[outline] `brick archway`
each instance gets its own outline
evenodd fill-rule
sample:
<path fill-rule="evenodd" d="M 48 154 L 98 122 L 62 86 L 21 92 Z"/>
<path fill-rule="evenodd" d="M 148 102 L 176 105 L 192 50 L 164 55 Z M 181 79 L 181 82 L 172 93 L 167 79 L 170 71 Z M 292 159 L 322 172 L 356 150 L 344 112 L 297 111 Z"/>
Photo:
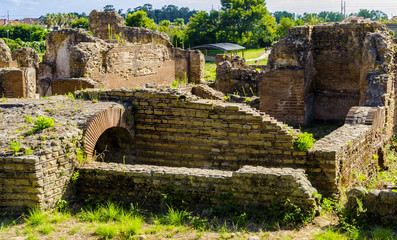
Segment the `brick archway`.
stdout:
<path fill-rule="evenodd" d="M 118 107 L 109 108 L 102 111 L 97 114 L 92 118 L 88 122 L 85 128 L 83 137 L 84 143 L 84 149 L 88 160 L 91 160 L 93 155 L 96 144 L 102 134 L 107 130 L 111 128 L 120 127 L 126 129 L 133 137 L 133 132 L 131 131 L 133 124 L 132 120 L 127 121 L 127 117 L 125 109 Z"/>

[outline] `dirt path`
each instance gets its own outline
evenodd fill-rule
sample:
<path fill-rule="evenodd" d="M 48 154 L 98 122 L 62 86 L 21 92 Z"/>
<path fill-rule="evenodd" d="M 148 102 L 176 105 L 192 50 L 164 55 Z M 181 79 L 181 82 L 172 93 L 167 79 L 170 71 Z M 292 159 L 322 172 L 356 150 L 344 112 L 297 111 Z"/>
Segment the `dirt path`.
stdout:
<path fill-rule="evenodd" d="M 269 50 L 265 52 L 259 57 L 254 59 L 250 59 L 246 60 L 246 62 L 253 61 L 259 61 L 268 57 L 270 53 L 271 50 Z"/>

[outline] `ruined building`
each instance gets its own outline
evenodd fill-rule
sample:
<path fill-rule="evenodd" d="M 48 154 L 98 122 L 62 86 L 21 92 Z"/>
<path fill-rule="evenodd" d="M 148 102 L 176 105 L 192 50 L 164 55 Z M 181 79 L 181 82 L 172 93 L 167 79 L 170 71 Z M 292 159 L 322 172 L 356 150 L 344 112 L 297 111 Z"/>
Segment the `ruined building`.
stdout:
<path fill-rule="evenodd" d="M 26 98 L 34 98 L 36 94 L 36 77 L 38 68 L 39 60 L 38 54 L 33 49 L 29 48 L 20 48 L 16 49 L 12 55 L 9 48 L 1 38 L 0 41 L 0 98 L 15 98 L 19 97 Z"/>
<path fill-rule="evenodd" d="M 164 192 L 169 188 L 185 197 L 184 201 L 191 207 L 213 206 L 220 209 L 231 202 L 242 208 L 282 206 L 288 200 L 304 210 L 312 211 L 317 207 L 316 192 L 328 197 L 360 184 L 357 175 L 367 179 L 381 168 L 387 168 L 387 162 L 383 155 L 383 148 L 392 136 L 395 123 L 395 70 L 396 49 L 391 36 L 384 25 L 374 23 L 368 24 L 348 23 L 297 27 L 291 29 L 288 35 L 277 44 L 271 53 L 267 70 L 254 76 L 260 99 L 260 111 L 245 104 L 222 102 L 222 95 L 203 87 L 192 87 L 197 95 L 192 94 L 189 88 L 138 88 L 77 91 L 74 97 L 57 96 L 46 100 L 9 100 L 0 104 L 0 209 L 20 211 L 37 205 L 42 208 L 52 207 L 58 199 L 82 200 L 90 197 L 105 200 L 111 196 L 116 201 L 144 203 L 153 207 L 159 206 Z M 39 71 L 40 91 L 60 92 L 65 89 L 84 88 L 84 84 L 114 88 L 136 83 L 142 84 L 148 79 L 153 82 L 185 77 L 190 81 L 200 81 L 201 67 L 193 62 L 202 60 L 199 53 L 172 48 L 161 34 L 144 29 L 128 28 L 114 23 L 119 18 L 113 13 L 107 13 L 109 25 L 101 23 L 96 11 L 91 14 L 95 38 L 79 30 L 65 30 L 54 32 L 48 36 L 49 47 Z M 307 151 L 301 150 L 294 145 L 301 131 L 290 127 L 285 122 L 305 123 L 312 119 L 337 120 L 344 122 L 342 126 L 318 141 Z M 220 62 L 233 71 L 227 79 L 234 84 L 224 85 L 232 89 L 235 82 L 242 88 L 252 72 L 244 70 L 239 59 L 232 63 L 225 57 Z M 57 122 L 53 127 L 26 134 L 34 125 L 23 118 L 22 114 L 51 117 Z M 376 201 L 393 206 L 397 198 L 391 190 L 384 190 Z M 379 214 L 396 219 L 395 208 Z M 80 174 L 76 183 L 69 180 L 76 169 Z M 83 154 L 91 163 L 76 164 L 76 158 L 81 160 Z M 20 142 L 20 148 L 10 147 L 16 141 Z M 49 90 L 43 88 L 48 84 Z"/>
<path fill-rule="evenodd" d="M 143 86 L 147 83 L 155 83 L 159 85 L 169 85 L 175 80 L 187 82 L 199 83 L 203 77 L 204 63 L 204 56 L 198 51 L 183 50 L 172 46 L 167 35 L 163 33 L 143 28 L 128 27 L 124 26 L 124 19 L 115 12 L 101 12 L 93 11 L 90 15 L 90 26 L 93 36 L 89 35 L 86 31 L 73 29 L 66 29 L 49 33 L 47 37 L 47 51 L 40 66 L 39 81 L 41 95 L 62 94 L 85 88 L 103 87 L 110 89 L 125 87 L 133 88 Z"/>

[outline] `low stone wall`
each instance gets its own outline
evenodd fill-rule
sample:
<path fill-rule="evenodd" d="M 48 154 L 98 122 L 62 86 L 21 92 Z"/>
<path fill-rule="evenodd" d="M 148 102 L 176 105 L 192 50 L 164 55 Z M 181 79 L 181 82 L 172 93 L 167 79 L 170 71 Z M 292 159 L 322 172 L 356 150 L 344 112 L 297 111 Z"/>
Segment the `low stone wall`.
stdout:
<path fill-rule="evenodd" d="M 81 78 L 58 78 L 60 79 L 55 79 L 51 82 L 52 84 L 52 94 L 56 94 L 61 95 L 65 94 L 72 93 L 77 90 L 81 90 L 89 88 L 99 88 L 104 86 L 100 83 L 92 80 L 93 79 Z"/>
<path fill-rule="evenodd" d="M 369 191 L 369 192 L 363 188 L 358 187 L 352 189 L 348 191 L 347 195 L 348 199 L 347 207 L 351 209 L 358 207 L 357 200 L 361 201 L 363 205 L 363 209 L 367 212 L 361 213 L 359 217 L 367 219 L 370 223 L 387 225 L 392 226 L 396 226 L 397 220 L 397 189 L 390 189 L 378 190 L 374 189 Z"/>
<path fill-rule="evenodd" d="M 114 103 L 95 103 L 62 96 L 55 96 L 50 99 L 28 100 L 7 99 L 7 101 L 0 101 L 0 214 L 20 213 L 31 207 L 37 206 L 42 209 L 52 208 L 58 199 L 74 196 L 68 192 L 74 189 L 70 187 L 70 181 L 74 168 L 74 162 L 83 137 L 83 130 L 87 121 L 97 113 L 109 108 L 120 107 Z M 39 116 L 52 117 L 55 122 L 54 126 L 43 130 L 38 130 L 32 134 L 28 134 L 34 126 L 34 122 Z M 12 142 L 20 147 L 11 147 Z M 80 161 L 83 156 L 80 149 Z M 30 115 L 31 121 L 27 120 Z"/>
<path fill-rule="evenodd" d="M 213 207 L 217 209 L 223 209 L 232 204 L 242 209 L 254 209 L 258 207 L 282 206 L 287 200 L 302 208 L 306 211 L 313 211 L 316 205 L 313 195 L 316 191 L 307 179 L 303 170 L 284 168 L 269 168 L 246 166 L 234 172 L 228 171 L 208 170 L 193 168 L 179 168 L 144 165 L 128 165 L 112 163 L 94 163 L 77 167 L 79 177 L 76 187 L 77 196 L 81 199 L 93 198 L 101 200 L 107 200 L 120 201 L 126 204 L 131 203 L 138 203 L 140 207 L 159 207 L 163 201 L 165 193 L 171 196 L 181 196 L 185 205 L 193 209 Z"/>
<path fill-rule="evenodd" d="M 383 155 L 380 151 L 384 144 L 381 133 L 383 128 L 384 108 L 360 107 L 353 107 L 347 117 L 345 125 L 344 125 L 318 141 L 314 143 L 313 147 L 309 151 L 309 159 L 319 165 L 323 173 L 318 180 L 318 188 L 326 189 L 330 192 L 337 192 L 336 187 L 343 187 L 348 188 L 355 186 L 362 185 L 364 181 L 377 172 L 377 167 L 384 167 Z M 327 176 L 324 180 L 321 176 Z"/>

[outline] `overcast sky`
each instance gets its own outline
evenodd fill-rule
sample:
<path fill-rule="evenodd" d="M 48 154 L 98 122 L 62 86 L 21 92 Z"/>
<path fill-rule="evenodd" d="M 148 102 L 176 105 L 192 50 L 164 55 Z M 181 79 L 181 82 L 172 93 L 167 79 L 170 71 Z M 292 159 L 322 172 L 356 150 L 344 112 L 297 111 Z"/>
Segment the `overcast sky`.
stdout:
<path fill-rule="evenodd" d="M 189 7 L 190 9 L 203 10 L 209 11 L 212 7 L 217 10 L 220 6 L 220 0 L 0 0 L 0 18 L 4 18 L 9 9 L 10 19 L 20 19 L 26 17 L 38 17 L 47 13 L 68 12 L 84 12 L 88 14 L 94 9 L 102 10 L 105 5 L 113 5 L 117 9 L 127 10 L 129 8 L 133 9 L 146 3 L 152 4 L 154 8 L 160 8 L 165 5 L 172 4 L 181 7 Z M 340 0 L 266 0 L 266 6 L 270 12 L 287 10 L 286 11 L 298 13 L 310 12 L 333 11 L 340 11 Z M 346 9 L 347 13 L 357 12 L 361 9 L 371 9 L 380 10 L 390 15 L 397 15 L 397 0 L 346 0 Z"/>

